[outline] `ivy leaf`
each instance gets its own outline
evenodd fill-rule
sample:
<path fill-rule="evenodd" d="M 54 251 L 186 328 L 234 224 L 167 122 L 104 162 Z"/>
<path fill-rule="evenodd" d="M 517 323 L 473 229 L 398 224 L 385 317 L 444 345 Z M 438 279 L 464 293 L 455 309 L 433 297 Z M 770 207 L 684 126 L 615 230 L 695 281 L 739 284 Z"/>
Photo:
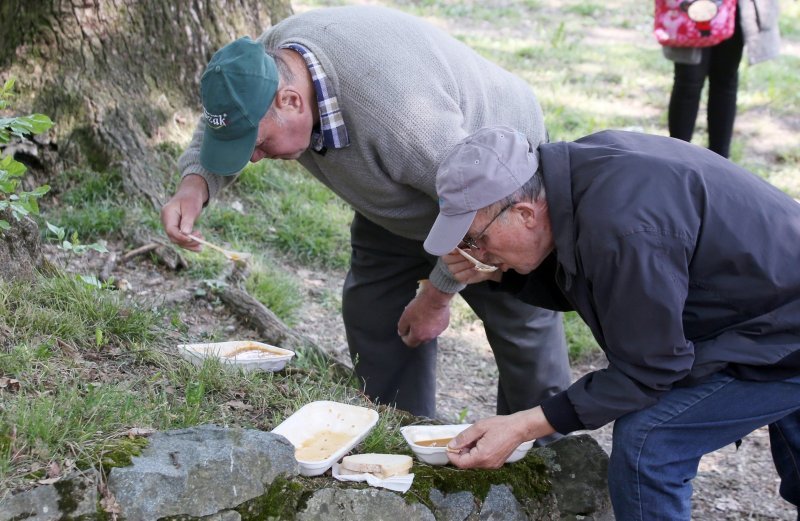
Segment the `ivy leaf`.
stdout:
<path fill-rule="evenodd" d="M 11 225 L 6 221 L 2 219 L 0 219 L 0 230 L 1 230 L 5 231 L 10 229 L 11 227 Z"/>

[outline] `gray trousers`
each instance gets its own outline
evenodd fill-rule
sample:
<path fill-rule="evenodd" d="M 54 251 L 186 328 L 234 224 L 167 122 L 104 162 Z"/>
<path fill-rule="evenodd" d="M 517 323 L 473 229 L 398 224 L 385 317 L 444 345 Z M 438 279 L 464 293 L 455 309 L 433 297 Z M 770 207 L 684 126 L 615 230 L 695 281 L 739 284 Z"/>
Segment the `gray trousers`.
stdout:
<path fill-rule="evenodd" d="M 437 259 L 424 251 L 422 242 L 397 236 L 356 213 L 351 228 L 351 264 L 343 289 L 343 316 L 350 353 L 364 392 L 374 401 L 395 406 L 418 416 L 435 417 L 436 367 L 436 339 L 411 349 L 397 335 L 397 324 L 404 308 L 415 295 L 418 281 L 428 277 Z M 566 388 L 571 380 L 561 314 L 528 305 L 506 293 L 491 290 L 486 283 L 469 285 L 461 294 L 482 321 L 499 370 L 497 414 L 507 414 L 533 407 L 546 398 Z"/>

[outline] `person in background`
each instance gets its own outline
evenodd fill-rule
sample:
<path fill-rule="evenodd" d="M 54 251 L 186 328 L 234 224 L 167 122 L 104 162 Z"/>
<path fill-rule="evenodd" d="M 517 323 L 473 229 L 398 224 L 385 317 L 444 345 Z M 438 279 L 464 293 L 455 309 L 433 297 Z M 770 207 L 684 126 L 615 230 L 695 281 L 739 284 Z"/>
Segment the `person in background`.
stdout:
<path fill-rule="evenodd" d="M 490 291 L 486 284 L 464 288 L 435 257 L 424 252 L 422 243 L 437 214 L 435 175 L 439 160 L 458 140 L 487 124 L 510 124 L 539 144 L 547 139 L 541 107 L 527 83 L 485 59 L 449 35 L 416 17 L 381 7 L 349 6 L 314 10 L 288 18 L 269 29 L 256 41 L 244 37 L 220 49 L 210 62 L 200 84 L 204 112 L 191 143 L 178 162 L 183 177 L 175 195 L 162 209 L 162 223 L 171 240 L 184 248 L 200 249 L 191 236 L 202 208 L 248 163 L 268 159 L 294 159 L 355 209 L 351 230 L 352 258 L 343 288 L 342 309 L 349 349 L 365 393 L 376 402 L 391 404 L 419 416 L 435 417 L 436 337 L 448 326 L 450 301 L 458 291 L 482 320 L 499 369 L 497 412 L 503 414 L 524 410 L 563 390 L 571 382 L 561 314 L 527 305 L 507 295 Z M 428 280 L 417 294 L 418 280 Z"/>
<path fill-rule="evenodd" d="M 768 425 L 773 458 L 781 478 L 780 493 L 788 502 L 800 507 L 800 269 L 800 204 L 764 180 L 710 151 L 668 137 L 607 130 L 570 142 L 535 144 L 509 127 L 495 126 L 481 129 L 455 146 L 440 164 L 436 182 L 441 211 L 424 244 L 428 252 L 442 257 L 455 277 L 463 283 L 490 281 L 529 303 L 552 309 L 578 311 L 606 355 L 609 366 L 586 374 L 564 391 L 523 412 L 479 420 L 449 443 L 448 457 L 458 467 L 498 468 L 520 443 L 543 436 L 597 428 L 615 420 L 608 480 L 616 520 L 690 520 L 692 484 L 701 456 L 735 442 L 761 426 Z M 476 259 L 500 268 L 493 272 L 479 271 L 453 249 L 468 246 Z"/>
<path fill-rule="evenodd" d="M 744 47 L 747 48 L 748 61 L 751 65 L 774 58 L 779 54 L 780 41 L 778 23 L 779 6 L 777 0 L 741 0 L 737 3 L 735 32 L 732 37 L 714 46 L 699 48 L 662 46 L 663 55 L 674 63 L 674 80 L 668 108 L 668 124 L 670 136 L 686 141 L 691 141 L 694 131 L 700 104 L 701 94 L 707 77 L 709 86 L 707 108 L 708 148 L 726 158 L 730 156 L 730 148 L 736 114 L 738 83 L 738 70 Z"/>

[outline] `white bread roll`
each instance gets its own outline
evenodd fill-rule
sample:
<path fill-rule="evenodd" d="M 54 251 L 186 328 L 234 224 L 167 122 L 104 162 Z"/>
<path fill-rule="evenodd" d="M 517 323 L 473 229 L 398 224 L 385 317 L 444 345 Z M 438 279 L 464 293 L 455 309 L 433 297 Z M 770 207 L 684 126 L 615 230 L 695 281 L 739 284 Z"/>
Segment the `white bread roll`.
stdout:
<path fill-rule="evenodd" d="M 407 455 L 367 453 L 368 454 L 357 454 L 344 457 L 339 468 L 341 474 L 354 474 L 369 473 L 383 479 L 391 476 L 408 474 L 412 465 L 412 458 Z"/>

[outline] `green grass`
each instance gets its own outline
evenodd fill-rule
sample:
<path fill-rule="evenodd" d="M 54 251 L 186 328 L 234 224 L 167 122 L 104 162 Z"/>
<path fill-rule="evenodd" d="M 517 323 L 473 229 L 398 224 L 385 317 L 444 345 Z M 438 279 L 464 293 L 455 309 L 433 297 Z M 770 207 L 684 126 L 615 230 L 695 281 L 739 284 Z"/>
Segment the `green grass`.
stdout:
<path fill-rule="evenodd" d="M 234 184 L 222 196 L 220 200 L 205 210 L 198 225 L 202 230 L 228 241 L 235 241 L 256 252 L 267 245 L 288 256 L 290 260 L 311 266 L 343 269 L 349 261 L 349 225 L 353 211 L 325 187 L 294 162 L 265 161 L 255 165 L 249 165 Z M 236 211 L 230 204 L 237 201 L 242 204 L 243 211 Z"/>
<path fill-rule="evenodd" d="M 45 203 L 47 219 L 66 229 L 68 237 L 75 231 L 83 242 L 92 242 L 101 237 L 107 237 L 118 233 L 126 223 L 126 205 L 129 199 L 123 195 L 122 182 L 118 172 L 99 173 L 89 170 L 71 170 L 56 178 L 53 184 L 53 194 L 60 199 L 57 206 Z"/>
<path fill-rule="evenodd" d="M 154 329 L 159 317 L 148 311 L 122 308 L 111 293 L 95 293 L 91 287 L 79 279 L 65 276 L 40 280 L 34 291 L 24 284 L 6 285 L 0 293 L 0 318 L 6 325 L 12 338 L 36 338 L 42 341 L 62 341 L 88 345 L 97 344 L 98 330 L 106 343 L 125 344 L 154 340 L 156 334 Z"/>
<path fill-rule="evenodd" d="M 275 268 L 260 268 L 252 272 L 246 281 L 245 287 L 250 294 L 257 299 L 291 327 L 293 323 L 294 312 L 301 306 L 300 289 L 298 283 L 292 278 Z"/>
<path fill-rule="evenodd" d="M 126 450 L 127 431 L 132 428 L 166 430 L 210 422 L 269 430 L 305 403 L 323 399 L 368 405 L 351 381 L 330 368 L 322 357 L 302 349 L 287 373 L 245 373 L 228 370 L 215 360 L 208 360 L 201 366 L 193 366 L 176 355 L 174 347 L 180 336 L 172 331 L 171 319 L 127 302 L 114 292 L 96 288 L 69 277 L 38 278 L 34 283 L 7 284 L 0 281 L 0 376 L 19 381 L 19 389 L 0 389 L 0 501 L 12 490 L 42 476 L 47 463 L 54 460 L 67 470 L 73 465 L 79 468 L 97 466 L 111 454 Z M 244 402 L 250 408 L 242 410 L 226 405 L 233 400 Z M 398 444 L 396 429 L 386 427 L 387 432 L 395 432 L 395 439 L 385 443 Z M 389 410 L 382 421 L 393 421 Z M 380 444 L 380 436 L 371 442 Z"/>
<path fill-rule="evenodd" d="M 574 363 L 591 353 L 599 351 L 599 348 L 589 328 L 580 318 L 575 312 L 569 312 L 564 314 L 564 320 L 565 334 L 567 341 L 570 361 Z"/>

